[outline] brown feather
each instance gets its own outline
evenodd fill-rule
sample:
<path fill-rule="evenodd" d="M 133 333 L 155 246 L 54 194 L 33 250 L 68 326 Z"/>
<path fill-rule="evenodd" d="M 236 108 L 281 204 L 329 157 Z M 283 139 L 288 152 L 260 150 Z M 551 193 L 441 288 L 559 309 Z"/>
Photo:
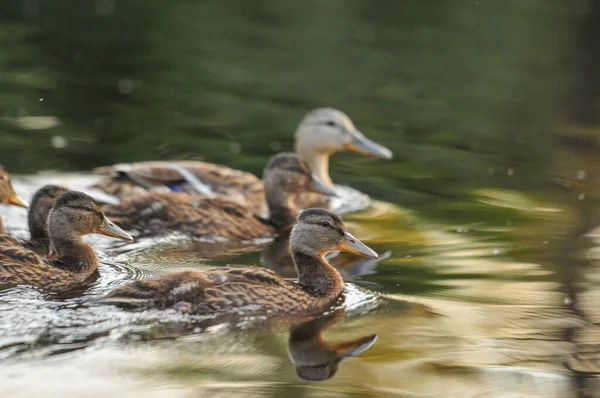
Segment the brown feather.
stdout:
<path fill-rule="evenodd" d="M 184 309 L 195 314 L 223 313 L 241 310 L 255 313 L 281 315 L 297 314 L 308 315 L 323 311 L 331 306 L 341 295 L 345 284 L 339 272 L 324 259 L 326 253 L 336 250 L 359 250 L 346 248 L 350 238 L 352 247 L 365 246 L 346 232 L 341 220 L 337 216 L 322 209 L 309 209 L 302 213 L 292 230 L 290 239 L 294 263 L 298 272 L 298 284 L 284 279 L 274 271 L 259 267 L 230 266 L 203 271 L 187 271 L 159 276 L 152 280 L 134 281 L 116 289 L 105 297 L 99 300 L 99 303 L 138 307 L 151 307 Z M 369 248 L 360 252 L 368 256 Z"/>
<path fill-rule="evenodd" d="M 238 241 L 269 237 L 273 235 L 273 229 L 244 206 L 226 199 L 195 195 L 172 193 L 148 193 L 148 194 L 128 199 L 117 205 L 104 206 L 104 213 L 123 228 L 153 234 L 171 231 L 177 231 L 198 237 L 218 237 Z"/>
<path fill-rule="evenodd" d="M 316 298 L 303 291 L 295 283 L 285 280 L 271 270 L 253 267 L 223 267 L 202 272 L 188 271 L 166 275 L 153 280 L 135 281 L 118 288 L 101 300 L 105 303 L 138 306 L 143 305 L 161 308 L 170 308 L 181 302 L 185 302 L 191 305 L 190 313 L 199 314 L 219 313 L 251 305 L 261 306 L 259 312 L 268 313 L 302 313 L 323 311 L 341 291 L 332 291 L 330 296 Z"/>
<path fill-rule="evenodd" d="M 147 192 L 153 187 L 157 187 L 175 184 L 186 193 L 195 193 L 193 189 L 178 172 L 170 166 L 176 166 L 184 168 L 205 184 L 209 186 L 216 196 L 225 198 L 246 206 L 256 212 L 260 210 L 263 200 L 263 185 L 259 178 L 252 174 L 227 167 L 199 161 L 149 161 L 102 168 L 95 170 L 101 173 L 110 173 L 100 182 L 95 187 L 122 199 L 129 198 Z"/>

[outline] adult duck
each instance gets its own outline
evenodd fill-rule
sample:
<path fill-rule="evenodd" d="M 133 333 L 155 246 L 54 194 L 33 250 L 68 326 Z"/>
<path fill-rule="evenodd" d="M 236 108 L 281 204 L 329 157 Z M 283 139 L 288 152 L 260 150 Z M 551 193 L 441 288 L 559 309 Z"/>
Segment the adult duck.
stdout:
<path fill-rule="evenodd" d="M 230 199 L 253 209 L 254 212 L 264 211 L 264 195 L 262 182 L 253 174 L 201 161 L 150 161 L 135 163 L 127 163 L 95 169 L 99 173 L 108 175 L 94 187 L 120 198 L 132 197 L 151 190 L 172 191 L 201 194 L 209 194 Z M 330 188 L 335 188 L 328 172 L 329 158 L 332 154 L 342 151 L 349 151 L 390 160 L 392 154 L 390 150 L 370 140 L 361 133 L 346 114 L 338 110 L 330 108 L 319 108 L 310 112 L 302 119 L 295 133 L 296 145 L 296 154 L 309 165 L 310 169 Z M 365 196 L 352 189 L 335 187 L 345 195 L 340 200 L 340 206 L 355 210 L 357 196 L 365 202 Z M 328 206 L 328 201 L 321 195 L 313 193 L 299 196 L 297 205 L 302 209 L 318 205 Z M 350 206 L 343 202 L 355 200 Z"/>
<path fill-rule="evenodd" d="M 270 238 L 276 233 L 292 225 L 299 213 L 294 201 L 298 194 L 306 191 L 317 192 L 327 195 L 335 195 L 334 191 L 325 185 L 310 172 L 307 164 L 291 153 L 283 153 L 274 156 L 267 165 L 264 172 L 265 195 L 269 213 L 267 218 L 263 218 L 252 208 L 225 198 L 199 195 L 168 193 L 150 193 L 124 200 L 120 205 L 104 206 L 104 212 L 120 226 L 127 230 L 133 230 L 145 235 L 150 235 L 168 232 L 181 232 L 187 235 L 222 241 L 249 241 L 262 238 Z"/>
<path fill-rule="evenodd" d="M 16 193 L 13 188 L 9 172 L 0 164 L 0 203 L 18 206 L 27 208 L 28 207 L 25 201 L 22 200 Z M 2 222 L 2 218 L 0 216 L 0 234 L 4 234 L 5 230 Z"/>
<path fill-rule="evenodd" d="M 96 233 L 126 240 L 134 240 L 131 236 L 122 230 L 105 217 L 98 204 L 88 195 L 75 191 L 70 191 L 61 195 L 56 201 L 50 213 L 48 220 L 48 237 L 55 256 L 51 258 L 39 254 L 14 242 L 12 238 L 5 236 L 0 236 L 0 286 L 30 285 L 48 291 L 62 291 L 81 286 L 88 281 L 97 273 L 98 261 L 93 249 L 83 241 L 82 236 L 89 234 Z"/>
<path fill-rule="evenodd" d="M 56 185 L 48 185 L 39 189 L 34 195 L 31 201 L 28 214 L 28 225 L 30 233 L 30 239 L 26 241 L 19 241 L 13 238 L 13 242 L 31 250 L 41 255 L 48 255 L 50 252 L 50 242 L 47 230 L 47 224 L 48 216 L 55 202 L 60 196 L 69 190 L 64 187 Z M 5 243 L 8 238 L 5 237 Z"/>
<path fill-rule="evenodd" d="M 273 271 L 257 267 L 243 267 L 231 266 L 202 271 L 186 271 L 159 276 L 154 279 L 134 281 L 116 289 L 98 302 L 103 303 L 139 307 L 175 308 L 195 314 L 213 314 L 240 311 L 276 315 L 308 315 L 322 312 L 335 304 L 342 295 L 345 283 L 339 273 L 326 261 L 325 256 L 328 252 L 340 250 L 367 257 L 377 257 L 376 253 L 349 233 L 338 216 L 323 209 L 307 209 L 301 213 L 291 232 L 291 245 L 293 257 L 298 273 L 298 283 L 286 280 Z"/>

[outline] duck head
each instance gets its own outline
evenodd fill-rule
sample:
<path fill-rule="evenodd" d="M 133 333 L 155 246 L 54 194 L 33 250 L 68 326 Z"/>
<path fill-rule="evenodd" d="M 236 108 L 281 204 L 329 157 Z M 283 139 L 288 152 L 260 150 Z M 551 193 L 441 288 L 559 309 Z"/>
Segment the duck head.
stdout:
<path fill-rule="evenodd" d="M 48 233 L 54 249 L 60 257 L 60 246 L 66 244 L 68 247 L 69 242 L 80 241 L 83 235 L 96 233 L 128 241 L 133 241 L 132 237 L 116 225 L 105 216 L 99 204 L 90 196 L 81 192 L 75 191 L 68 191 L 60 196 L 56 201 L 49 215 L 48 222 Z"/>
<path fill-rule="evenodd" d="M 308 113 L 300 123 L 295 133 L 296 143 L 296 153 L 309 164 L 312 171 L 327 185 L 333 185 L 328 173 L 328 159 L 331 154 L 341 151 L 351 151 L 365 155 L 388 159 L 392 159 L 392 152 L 383 146 L 367 138 L 356 128 L 351 120 L 344 112 L 331 108 L 318 108 Z"/>
<path fill-rule="evenodd" d="M 338 216 L 324 209 L 311 208 L 303 211 L 298 217 L 297 221 L 292 230 L 290 237 L 290 244 L 293 252 L 300 252 L 306 255 L 323 258 L 327 253 L 338 250 L 369 258 L 378 258 L 378 254 L 347 231 L 345 226 Z"/>
<path fill-rule="evenodd" d="M 31 201 L 30 209 L 28 215 L 28 224 L 31 236 L 31 240 L 43 241 L 48 239 L 47 224 L 48 216 L 57 199 L 63 194 L 69 191 L 64 187 L 56 185 L 47 185 L 37 190 Z"/>

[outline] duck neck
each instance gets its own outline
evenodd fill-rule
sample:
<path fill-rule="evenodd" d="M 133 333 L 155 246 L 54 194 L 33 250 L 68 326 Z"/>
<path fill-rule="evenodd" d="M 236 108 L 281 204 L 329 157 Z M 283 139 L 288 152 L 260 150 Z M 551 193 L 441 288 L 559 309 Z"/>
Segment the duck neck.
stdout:
<path fill-rule="evenodd" d="M 28 221 L 30 233 L 30 240 L 32 243 L 40 245 L 49 248 L 50 243 L 46 229 L 45 225 L 40 224 L 34 217 L 30 212 Z"/>
<path fill-rule="evenodd" d="M 91 275 L 98 269 L 98 262 L 94 250 L 87 244 L 83 240 L 81 236 L 62 234 L 57 236 L 51 235 L 51 241 L 52 247 L 56 255 L 55 265 L 63 270 L 87 276 Z"/>
<path fill-rule="evenodd" d="M 329 297 L 333 299 L 342 293 L 344 283 L 342 278 L 338 271 L 327 262 L 324 257 L 312 254 L 308 254 L 300 251 L 295 251 L 292 253 L 299 279 L 299 284 L 304 291 L 308 294 L 315 297 Z"/>
<path fill-rule="evenodd" d="M 282 229 L 293 224 L 298 216 L 298 211 L 293 202 L 295 195 L 293 195 L 280 189 L 274 189 L 270 187 L 265 187 L 265 193 L 269 214 L 269 221 L 277 230 Z"/>
<path fill-rule="evenodd" d="M 299 151 L 298 156 L 303 160 L 308 163 L 311 172 L 315 174 L 325 184 L 330 187 L 333 187 L 333 183 L 329 175 L 328 170 L 329 159 L 330 153 L 328 152 L 303 151 Z"/>

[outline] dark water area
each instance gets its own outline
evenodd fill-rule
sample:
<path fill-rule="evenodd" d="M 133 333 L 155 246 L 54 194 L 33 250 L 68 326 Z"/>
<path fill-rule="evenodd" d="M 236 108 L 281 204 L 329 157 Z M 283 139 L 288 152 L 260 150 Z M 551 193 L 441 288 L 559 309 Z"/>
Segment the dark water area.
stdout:
<path fill-rule="evenodd" d="M 78 187 L 93 182 L 92 168 L 122 162 L 162 159 L 202 159 L 260 175 L 271 155 L 294 149 L 294 130 L 307 111 L 327 105 L 347 112 L 360 132 L 394 152 L 391 161 L 338 152 L 329 160 L 332 181 L 367 193 L 374 203 L 367 209 L 342 216 L 351 233 L 379 253 L 379 260 L 366 260 L 343 254 L 330 259 L 345 279 L 345 301 L 317 320 L 295 321 L 247 316 L 228 318 L 191 316 L 172 310 L 130 311 L 87 303 L 125 282 L 186 269 L 202 270 L 228 264 L 264 266 L 293 278 L 285 241 L 266 241 L 257 246 L 203 242 L 174 235 L 140 239 L 130 245 L 95 236 L 86 238 L 98 252 L 101 276 L 91 286 L 68 297 L 52 296 L 23 286 L 0 290 L 0 384 L 3 397 L 162 397 L 229 396 L 600 397 L 600 261 L 598 87 L 600 8 L 596 1 L 470 1 L 433 4 L 422 2 L 317 1 L 207 2 L 0 0 L 0 163 L 12 172 L 15 189 L 26 200 L 46 182 Z M 27 238 L 26 211 L 0 204 L 0 214 L 10 234 Z"/>

